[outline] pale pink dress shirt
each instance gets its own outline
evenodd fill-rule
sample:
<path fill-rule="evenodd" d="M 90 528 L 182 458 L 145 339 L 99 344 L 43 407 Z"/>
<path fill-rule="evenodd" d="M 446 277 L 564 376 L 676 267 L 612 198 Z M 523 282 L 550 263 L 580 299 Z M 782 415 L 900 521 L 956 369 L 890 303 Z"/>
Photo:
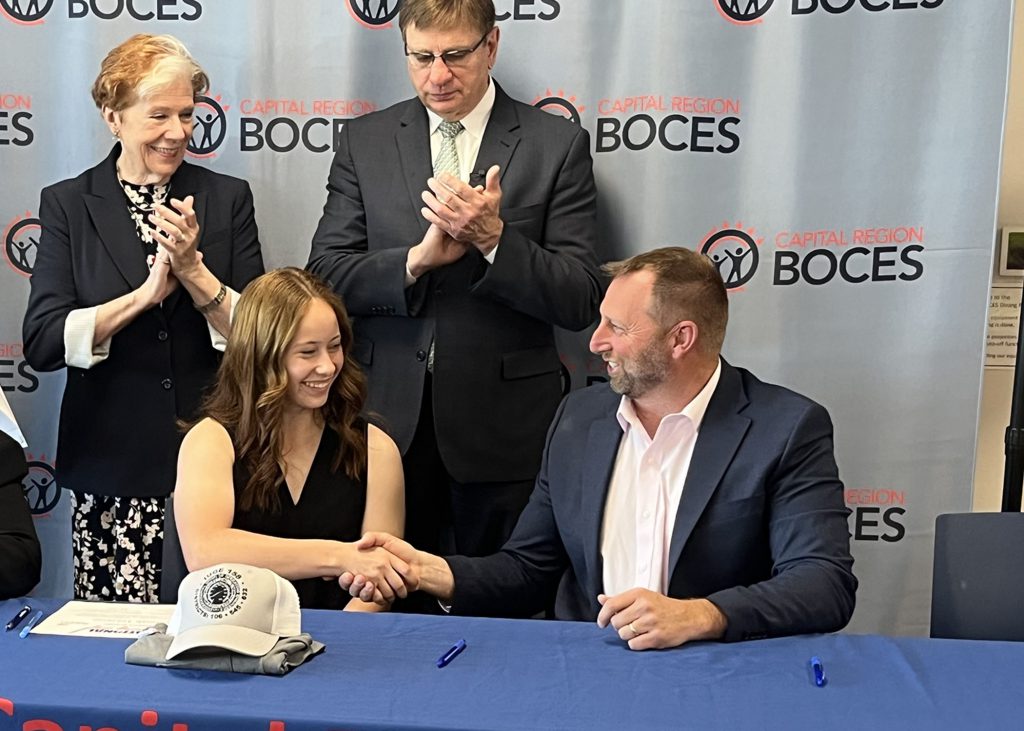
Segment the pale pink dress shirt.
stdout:
<path fill-rule="evenodd" d="M 648 434 L 636 414 L 631 399 L 623 395 L 616 416 L 623 431 L 605 505 L 601 542 L 604 594 L 613 595 L 638 587 L 665 594 L 668 586 L 668 558 L 677 511 L 703 417 L 720 378 L 721 362 L 696 397 L 679 412 L 667 415 L 661 421 L 653 437 Z"/>

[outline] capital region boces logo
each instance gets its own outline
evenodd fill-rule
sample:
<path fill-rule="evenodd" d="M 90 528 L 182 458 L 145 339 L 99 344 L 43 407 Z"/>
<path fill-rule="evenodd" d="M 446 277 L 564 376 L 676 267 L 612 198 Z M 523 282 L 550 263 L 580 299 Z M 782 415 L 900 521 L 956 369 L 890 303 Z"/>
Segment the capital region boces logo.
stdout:
<path fill-rule="evenodd" d="M 67 18 L 73 20 L 96 18 L 103 20 L 113 20 L 126 16 L 138 22 L 158 21 L 194 21 L 200 18 L 203 10 L 200 0 L 62 0 L 61 5 L 66 8 Z M 45 22 L 44 17 L 54 8 L 54 0 L 0 0 L 0 16 L 16 24 L 26 26 L 38 25 Z"/>
<path fill-rule="evenodd" d="M 401 0 L 344 0 L 346 8 L 352 17 L 360 24 L 367 28 L 376 29 L 391 28 L 391 22 L 398 14 L 401 4 Z"/>
<path fill-rule="evenodd" d="M 785 0 L 778 5 L 787 5 L 791 16 L 810 16 L 820 11 L 829 15 L 841 15 L 851 11 L 863 11 L 877 15 L 888 11 L 929 10 L 940 6 L 944 0 Z M 753 26 L 761 23 L 765 15 L 777 0 L 708 0 L 713 3 L 719 15 L 731 23 L 743 26 Z"/>
<path fill-rule="evenodd" d="M 509 20 L 520 21 L 552 21 L 559 17 L 562 8 L 560 0 L 495 0 L 496 20 L 500 22 Z M 393 27 L 392 22 L 398 16 L 403 0 L 341 0 L 349 14 L 356 22 L 368 29 L 385 29 Z"/>
<path fill-rule="evenodd" d="M 28 471 L 22 482 L 22 490 L 32 515 L 43 515 L 51 512 L 59 503 L 61 492 L 56 480 L 53 465 L 44 455 L 37 459 L 31 454 L 26 454 Z"/>
<path fill-rule="evenodd" d="M 735 224 L 723 223 L 721 228 L 708 233 L 701 245 L 700 252 L 710 258 L 717 268 L 727 289 L 732 290 L 741 288 L 754 277 L 760 261 L 760 247 L 765 239 L 757 237 L 756 231 L 752 228 L 744 228 L 742 223 Z"/>
<path fill-rule="evenodd" d="M 573 95 L 566 96 L 565 92 L 561 90 L 554 94 L 550 88 L 542 95 L 538 95 L 533 102 L 533 106 L 556 116 L 564 117 L 574 124 L 579 125 L 581 121 L 581 115 L 585 107 L 577 104 L 577 98 Z"/>
<path fill-rule="evenodd" d="M 912 283 L 924 275 L 925 227 L 918 225 L 857 226 L 849 228 L 783 229 L 769 235 L 771 241 L 770 254 L 765 254 L 765 237 L 758 234 L 756 229 L 739 222 L 732 224 L 726 222 L 706 233 L 698 251 L 710 258 L 717 268 L 727 289 L 731 292 L 741 291 L 754 277 L 762 263 L 767 259 L 772 286 L 863 285 L 873 283 Z"/>
<path fill-rule="evenodd" d="M 7 224 L 2 234 L 3 252 L 5 262 L 10 269 L 21 276 L 30 277 L 33 270 L 41 233 L 41 222 L 27 211 L 22 215 L 17 216 Z"/>
<path fill-rule="evenodd" d="M 727 20 L 733 23 L 743 25 L 755 23 L 760 23 L 762 18 L 772 6 L 774 0 L 713 0 L 720 14 Z"/>
<path fill-rule="evenodd" d="M 15 23 L 25 25 L 34 25 L 42 23 L 44 17 L 50 10 L 53 4 L 53 0 L 0 0 L 0 13 Z"/>
<path fill-rule="evenodd" d="M 226 137 L 228 124 L 226 112 L 231 108 L 227 105 L 222 105 L 220 95 L 213 97 L 203 95 L 196 102 L 193 114 L 193 131 L 187 147 L 188 154 L 196 158 L 209 158 L 214 156 Z"/>

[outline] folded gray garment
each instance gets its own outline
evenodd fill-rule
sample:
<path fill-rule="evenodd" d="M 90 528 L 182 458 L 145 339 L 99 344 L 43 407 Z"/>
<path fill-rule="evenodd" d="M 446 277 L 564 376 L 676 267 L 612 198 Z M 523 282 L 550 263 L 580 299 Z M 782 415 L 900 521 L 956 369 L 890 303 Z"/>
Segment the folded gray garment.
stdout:
<path fill-rule="evenodd" d="M 206 647 L 190 650 L 171 660 L 164 659 L 174 636 L 166 634 L 166 625 L 159 624 L 148 634 L 142 636 L 125 650 L 125 662 L 131 664 L 179 669 L 196 669 L 283 676 L 312 657 L 324 651 L 325 645 L 316 641 L 307 633 L 280 639 L 266 655 L 259 657 L 249 656 L 214 647 Z"/>

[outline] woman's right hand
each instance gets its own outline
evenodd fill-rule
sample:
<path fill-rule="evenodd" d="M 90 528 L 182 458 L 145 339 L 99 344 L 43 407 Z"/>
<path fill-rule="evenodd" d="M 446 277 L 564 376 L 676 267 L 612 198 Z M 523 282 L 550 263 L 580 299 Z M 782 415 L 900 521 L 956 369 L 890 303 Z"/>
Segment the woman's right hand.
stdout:
<path fill-rule="evenodd" d="M 159 304 L 179 286 L 179 282 L 172 272 L 169 258 L 166 253 L 158 251 L 156 255 L 148 277 L 136 291 L 139 303 L 144 311 Z"/>
<path fill-rule="evenodd" d="M 163 302 L 169 294 L 179 286 L 179 281 L 172 273 L 169 258 L 166 253 L 158 251 L 145 281 L 137 289 L 99 306 L 96 315 L 93 337 L 93 346 L 103 343 L 117 333 L 142 313 Z"/>
<path fill-rule="evenodd" d="M 343 570 L 366 578 L 380 593 L 385 602 L 390 603 L 396 598 L 405 598 L 409 593 L 402 575 L 409 573 L 410 568 L 406 562 L 380 547 L 361 549 L 355 544 L 347 543 L 344 547 L 341 563 Z"/>

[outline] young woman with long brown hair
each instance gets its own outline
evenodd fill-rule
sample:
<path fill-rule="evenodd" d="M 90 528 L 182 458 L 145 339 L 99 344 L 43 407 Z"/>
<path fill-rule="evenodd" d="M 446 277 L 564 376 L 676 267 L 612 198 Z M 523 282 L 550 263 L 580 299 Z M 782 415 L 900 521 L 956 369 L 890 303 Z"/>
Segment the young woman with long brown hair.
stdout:
<path fill-rule="evenodd" d="M 400 574 L 408 568 L 384 550 L 361 551 L 352 545 L 366 530 L 401 531 L 404 523 L 403 475 L 399 452 L 390 437 L 360 416 L 366 393 L 365 378 L 355 361 L 346 357 L 353 340 L 351 324 L 340 299 L 312 274 L 291 267 L 261 275 L 246 288 L 237 306 L 227 348 L 214 389 L 204 403 L 204 418 L 190 429 L 180 448 L 175 496 L 175 515 L 183 551 L 190 571 L 222 562 L 238 562 L 269 568 L 296 584 L 304 608 L 341 608 L 348 600 L 335 579 L 345 571 L 379 577 L 380 601 L 406 594 Z M 381 606 L 353 599 L 347 609 L 372 609 Z"/>

